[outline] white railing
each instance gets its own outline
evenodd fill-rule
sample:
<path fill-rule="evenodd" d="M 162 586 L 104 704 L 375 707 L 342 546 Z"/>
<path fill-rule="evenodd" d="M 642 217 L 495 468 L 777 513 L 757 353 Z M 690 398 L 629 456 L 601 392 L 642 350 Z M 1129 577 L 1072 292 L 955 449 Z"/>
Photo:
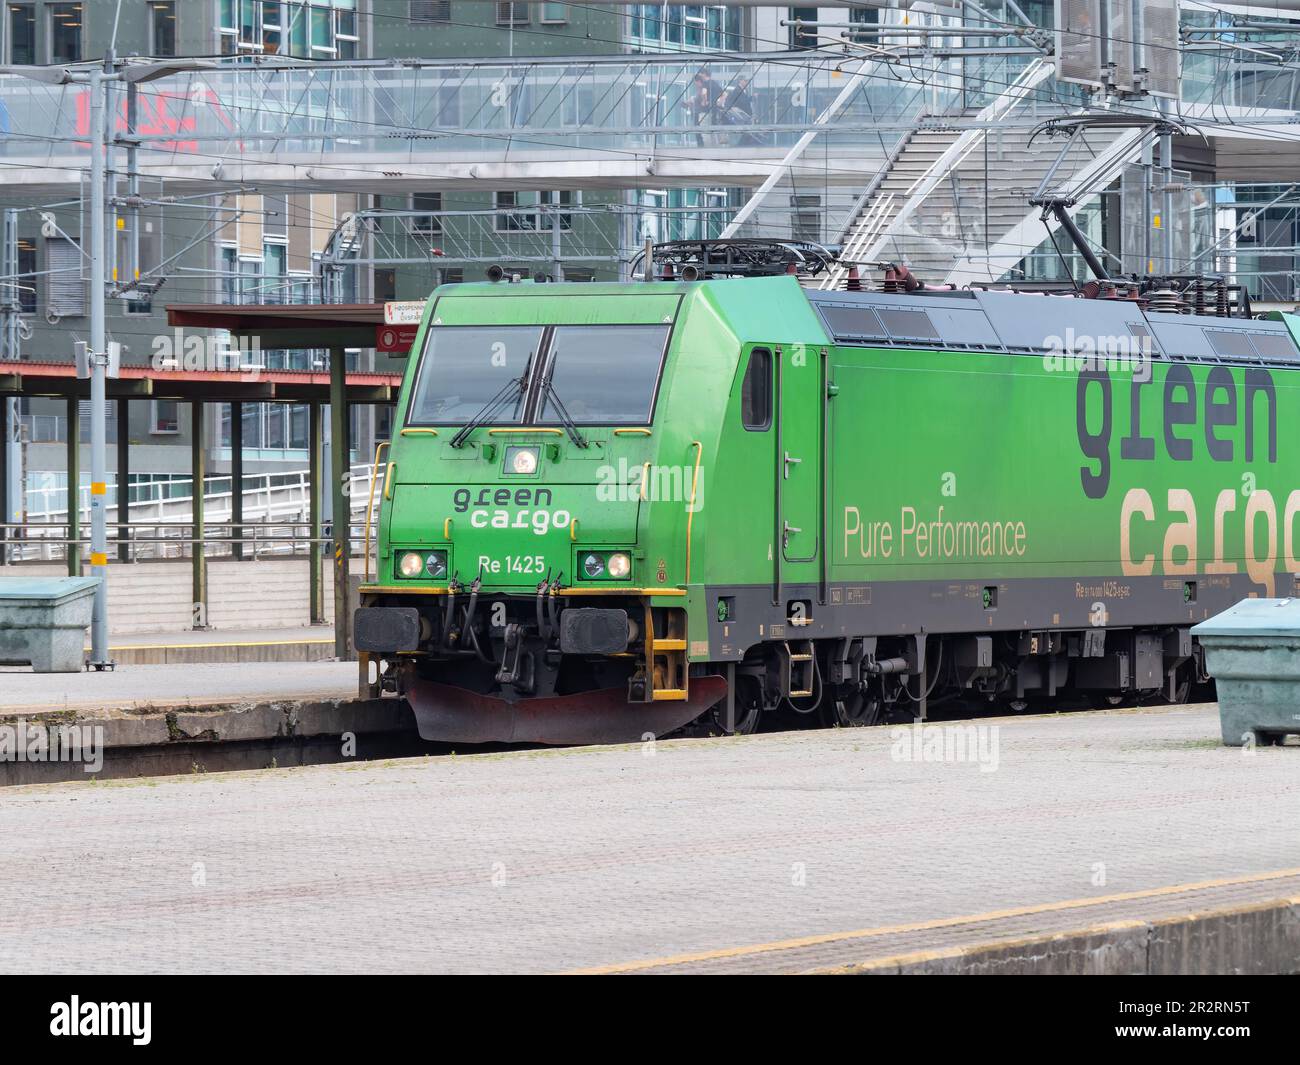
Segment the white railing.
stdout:
<path fill-rule="evenodd" d="M 299 553 L 311 546 L 309 472 L 304 470 L 245 477 L 242 516 L 237 529 L 233 520 L 232 491 L 204 491 L 204 551 L 208 556 L 231 554 L 236 544 L 242 545 L 246 558 Z M 193 552 L 193 495 L 138 500 L 129 504 L 128 542 L 132 559 L 181 558 Z M 65 557 L 69 541 L 66 490 L 59 486 L 40 490 L 48 497 L 46 509 L 29 510 L 25 524 L 9 531 L 8 556 L 11 561 L 50 561 Z M 358 539 L 371 493 L 379 491 L 376 476 L 384 470 L 367 463 L 350 466 L 348 521 L 353 538 Z M 89 491 L 85 488 L 79 494 L 80 542 L 85 542 L 89 525 Z M 109 550 L 115 557 L 121 525 L 110 519 Z M 209 479 L 208 483 L 230 483 L 230 476 Z M 116 509 L 110 502 L 110 518 L 116 518 Z"/>

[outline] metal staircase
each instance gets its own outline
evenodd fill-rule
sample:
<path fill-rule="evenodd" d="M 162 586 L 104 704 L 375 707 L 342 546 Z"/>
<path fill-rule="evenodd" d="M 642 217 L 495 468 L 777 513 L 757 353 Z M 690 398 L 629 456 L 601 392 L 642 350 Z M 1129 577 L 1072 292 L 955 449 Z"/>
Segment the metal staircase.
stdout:
<path fill-rule="evenodd" d="M 1051 68 L 1044 62 L 1029 66 L 1009 89 L 982 110 L 965 115 L 973 128 L 919 127 L 903 141 L 884 174 L 873 183 L 841 237 L 840 263 L 820 283 L 824 290 L 844 289 L 851 265 L 886 260 L 907 264 L 916 276 L 929 283 L 997 280 L 1040 244 L 1045 235 L 1037 210 L 1027 202 L 1058 159 L 1060 145 L 1044 139 L 1028 144 L 1030 124 L 1020 120 L 1034 89 L 1048 77 Z M 1099 129 L 1075 138 L 1052 177 L 1052 185 L 1079 199 L 1103 189 L 1123 164 L 1141 153 L 1141 133 L 1132 129 Z"/>

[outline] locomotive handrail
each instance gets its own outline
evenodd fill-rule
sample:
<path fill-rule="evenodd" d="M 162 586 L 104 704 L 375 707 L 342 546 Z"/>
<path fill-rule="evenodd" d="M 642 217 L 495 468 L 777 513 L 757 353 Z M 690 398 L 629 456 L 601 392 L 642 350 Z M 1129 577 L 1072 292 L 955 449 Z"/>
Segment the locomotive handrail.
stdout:
<path fill-rule="evenodd" d="M 628 428 L 617 428 L 613 430 L 613 435 L 617 436 L 624 435 L 635 435 L 652 436 L 652 431 L 647 428 Z"/>
<path fill-rule="evenodd" d="M 364 581 L 368 582 L 370 578 L 370 545 L 372 522 L 372 515 L 376 481 L 375 472 L 379 468 L 380 456 L 383 450 L 390 447 L 390 441 L 381 441 L 377 444 L 372 468 L 364 529 L 364 544 L 363 548 L 364 568 Z M 386 470 L 385 489 L 387 486 L 387 472 Z"/>
<path fill-rule="evenodd" d="M 564 435 L 563 431 L 555 428 L 535 427 L 521 427 L 517 428 L 493 428 L 488 430 L 488 435 L 527 434 L 537 434 Z"/>
<path fill-rule="evenodd" d="M 692 529 L 697 495 L 699 474 L 702 457 L 702 441 L 692 441 L 692 446 L 697 449 L 688 514 L 685 572 L 685 583 L 689 585 L 691 568 Z"/>
<path fill-rule="evenodd" d="M 400 436 L 417 435 L 426 435 L 435 436 L 439 435 L 436 429 L 424 427 L 407 427 L 400 430 Z"/>

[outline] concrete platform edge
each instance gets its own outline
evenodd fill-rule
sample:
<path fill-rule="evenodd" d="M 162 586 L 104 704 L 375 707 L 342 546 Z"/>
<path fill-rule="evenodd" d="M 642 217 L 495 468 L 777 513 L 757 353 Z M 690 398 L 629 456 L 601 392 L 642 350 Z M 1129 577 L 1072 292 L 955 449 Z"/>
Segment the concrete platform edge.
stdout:
<path fill-rule="evenodd" d="M 213 743 L 303 737 L 414 731 L 414 720 L 404 699 L 356 700 L 307 696 L 261 701 L 186 704 L 174 706 L 141 704 L 126 708 L 53 710 L 35 707 L 28 714 L 15 707 L 0 718 L 0 723 L 14 727 L 21 718 L 29 732 L 40 726 L 49 731 L 68 726 L 102 727 L 102 746 L 107 750 L 196 742 Z"/>
<path fill-rule="evenodd" d="M 806 970 L 811 975 L 1127 975 L 1270 974 L 1300 973 L 1300 896 L 1246 904 L 1238 903 L 1150 921 L 1124 920 L 1043 935 L 997 939 L 984 943 L 872 958 L 856 964 Z"/>

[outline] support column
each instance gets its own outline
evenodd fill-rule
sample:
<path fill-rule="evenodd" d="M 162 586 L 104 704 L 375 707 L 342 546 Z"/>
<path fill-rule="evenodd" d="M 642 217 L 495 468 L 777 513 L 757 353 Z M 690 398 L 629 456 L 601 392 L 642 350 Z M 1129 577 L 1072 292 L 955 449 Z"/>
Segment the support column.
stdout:
<path fill-rule="evenodd" d="M 118 398 L 117 405 L 116 483 L 117 487 L 118 556 L 119 562 L 129 562 L 131 558 L 131 539 L 129 525 L 130 518 L 129 503 L 129 400 L 125 398 Z"/>
<path fill-rule="evenodd" d="M 79 404 L 76 396 L 67 398 L 66 457 L 68 514 L 67 529 L 67 567 L 69 576 L 77 576 L 81 574 L 79 492 L 80 475 Z"/>
<path fill-rule="evenodd" d="M 203 421 L 204 405 L 201 401 L 191 401 L 192 534 L 194 539 L 192 549 L 192 628 L 197 629 L 207 629 L 207 575 L 204 542 L 205 535 L 204 492 L 206 458 L 204 444 L 204 425 Z"/>
<path fill-rule="evenodd" d="M 231 431 L 231 516 L 232 554 L 234 559 L 241 560 L 245 557 L 242 540 L 243 534 L 243 457 L 242 402 L 230 402 Z"/>
<path fill-rule="evenodd" d="M 0 395 L 0 567 L 8 563 L 8 531 L 2 526 L 13 519 L 9 502 L 10 489 L 9 484 L 10 444 L 10 413 L 11 401 L 7 398 Z"/>
<path fill-rule="evenodd" d="M 330 373 L 332 544 L 334 564 L 335 652 L 338 659 L 347 660 L 351 657 L 348 594 L 350 559 L 350 502 L 347 488 L 350 475 L 350 450 L 348 408 L 346 398 L 346 355 L 343 347 L 330 348 Z"/>
<path fill-rule="evenodd" d="M 320 403 L 312 402 L 309 406 L 309 464 L 308 505 L 310 577 L 309 584 L 310 620 L 312 624 L 324 624 L 324 616 L 321 580 L 322 569 L 321 530 L 321 496 L 322 412 Z"/>

